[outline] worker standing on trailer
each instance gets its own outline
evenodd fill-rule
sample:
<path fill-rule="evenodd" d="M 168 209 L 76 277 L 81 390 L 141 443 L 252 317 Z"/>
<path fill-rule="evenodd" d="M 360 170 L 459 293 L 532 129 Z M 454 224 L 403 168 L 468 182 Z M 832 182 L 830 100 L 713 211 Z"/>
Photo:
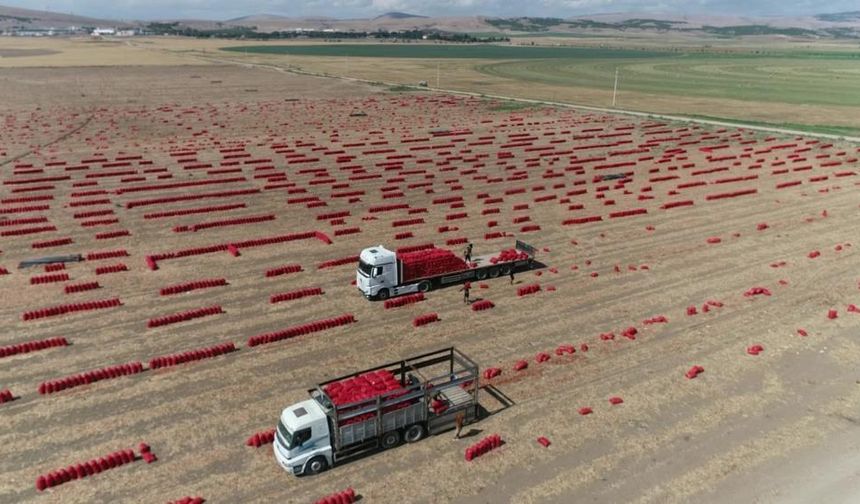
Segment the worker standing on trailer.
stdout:
<path fill-rule="evenodd" d="M 461 290 L 463 291 L 464 295 L 464 303 L 468 304 L 470 301 L 469 296 L 470 298 L 470 290 L 471 286 L 470 282 L 465 282 Z"/>
<path fill-rule="evenodd" d="M 467 244 L 464 250 L 464 259 L 466 263 L 471 263 L 472 249 L 473 245 L 471 243 L 467 243 Z"/>

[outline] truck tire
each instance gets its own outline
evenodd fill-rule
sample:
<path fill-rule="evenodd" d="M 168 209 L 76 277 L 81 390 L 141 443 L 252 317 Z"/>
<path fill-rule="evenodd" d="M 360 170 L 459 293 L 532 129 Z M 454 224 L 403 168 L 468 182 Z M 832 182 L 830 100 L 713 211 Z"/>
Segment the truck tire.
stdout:
<path fill-rule="evenodd" d="M 432 288 L 432 284 L 428 281 L 426 280 L 419 283 L 417 288 L 419 292 L 425 293 L 430 291 Z"/>
<path fill-rule="evenodd" d="M 512 269 L 511 265 L 505 265 L 500 267 L 500 273 L 502 276 L 506 276 L 510 275 Z"/>
<path fill-rule="evenodd" d="M 388 449 L 392 448 L 396 446 L 400 443 L 400 435 L 399 431 L 394 430 L 383 434 L 381 443 L 383 449 Z"/>
<path fill-rule="evenodd" d="M 482 268 L 483 269 L 478 269 L 476 272 L 476 279 L 479 280 L 485 280 L 487 277 L 487 270 Z"/>
<path fill-rule="evenodd" d="M 488 273 L 491 278 L 495 278 L 499 276 L 499 269 L 495 267 L 493 267 L 489 269 Z"/>
<path fill-rule="evenodd" d="M 382 290 L 378 291 L 377 298 L 381 300 L 387 300 L 390 296 L 388 289 L 380 289 Z"/>
<path fill-rule="evenodd" d="M 328 468 L 328 463 L 325 457 L 321 456 L 317 456 L 309 460 L 306 464 L 303 473 L 313 475 L 318 474 L 324 471 Z"/>
<path fill-rule="evenodd" d="M 413 443 L 417 442 L 421 440 L 425 437 L 426 431 L 423 425 L 419 424 L 413 424 L 407 428 L 404 434 L 404 440 L 408 443 Z"/>

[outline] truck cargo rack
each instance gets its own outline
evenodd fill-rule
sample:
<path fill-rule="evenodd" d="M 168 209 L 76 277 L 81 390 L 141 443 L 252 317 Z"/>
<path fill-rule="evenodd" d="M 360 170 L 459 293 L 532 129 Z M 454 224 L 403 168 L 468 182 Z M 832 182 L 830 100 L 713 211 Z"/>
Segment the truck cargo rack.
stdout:
<path fill-rule="evenodd" d="M 327 416 L 338 459 L 348 458 L 379 447 L 383 434 L 417 423 L 426 423 L 429 434 L 453 426 L 454 416 L 464 410 L 468 422 L 477 418 L 478 406 L 478 385 L 479 369 L 477 364 L 453 346 L 443 349 L 402 360 L 392 362 L 332 379 L 319 384 L 308 392 L 322 407 Z M 349 379 L 367 373 L 388 369 L 399 380 L 401 388 L 384 393 L 375 397 L 346 404 L 335 405 L 324 389 L 329 384 Z M 430 413 L 431 399 L 438 393 L 452 405 L 441 414 Z M 363 421 L 343 424 L 347 420 L 369 414 L 374 416 Z"/>

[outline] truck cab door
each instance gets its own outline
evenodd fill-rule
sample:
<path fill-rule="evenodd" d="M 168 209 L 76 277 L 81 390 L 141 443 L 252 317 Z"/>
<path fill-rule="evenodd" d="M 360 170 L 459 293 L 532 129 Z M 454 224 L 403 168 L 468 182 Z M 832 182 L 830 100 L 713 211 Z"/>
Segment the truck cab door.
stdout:
<path fill-rule="evenodd" d="M 392 287 L 397 285 L 396 278 L 395 265 L 391 263 L 374 267 L 372 275 L 378 284 L 387 286 L 388 287 Z"/>

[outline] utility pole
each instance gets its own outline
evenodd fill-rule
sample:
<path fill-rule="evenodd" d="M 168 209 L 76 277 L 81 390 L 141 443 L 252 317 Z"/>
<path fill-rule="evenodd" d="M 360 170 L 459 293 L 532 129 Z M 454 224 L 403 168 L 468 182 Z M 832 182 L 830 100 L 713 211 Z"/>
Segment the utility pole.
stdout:
<path fill-rule="evenodd" d="M 613 92 L 612 103 L 612 107 L 616 107 L 616 101 L 618 82 L 618 75 L 619 71 L 617 66 L 615 70 L 615 75 Z"/>
<path fill-rule="evenodd" d="M 436 88 L 438 89 L 440 86 L 440 62 L 437 61 L 436 76 Z"/>

